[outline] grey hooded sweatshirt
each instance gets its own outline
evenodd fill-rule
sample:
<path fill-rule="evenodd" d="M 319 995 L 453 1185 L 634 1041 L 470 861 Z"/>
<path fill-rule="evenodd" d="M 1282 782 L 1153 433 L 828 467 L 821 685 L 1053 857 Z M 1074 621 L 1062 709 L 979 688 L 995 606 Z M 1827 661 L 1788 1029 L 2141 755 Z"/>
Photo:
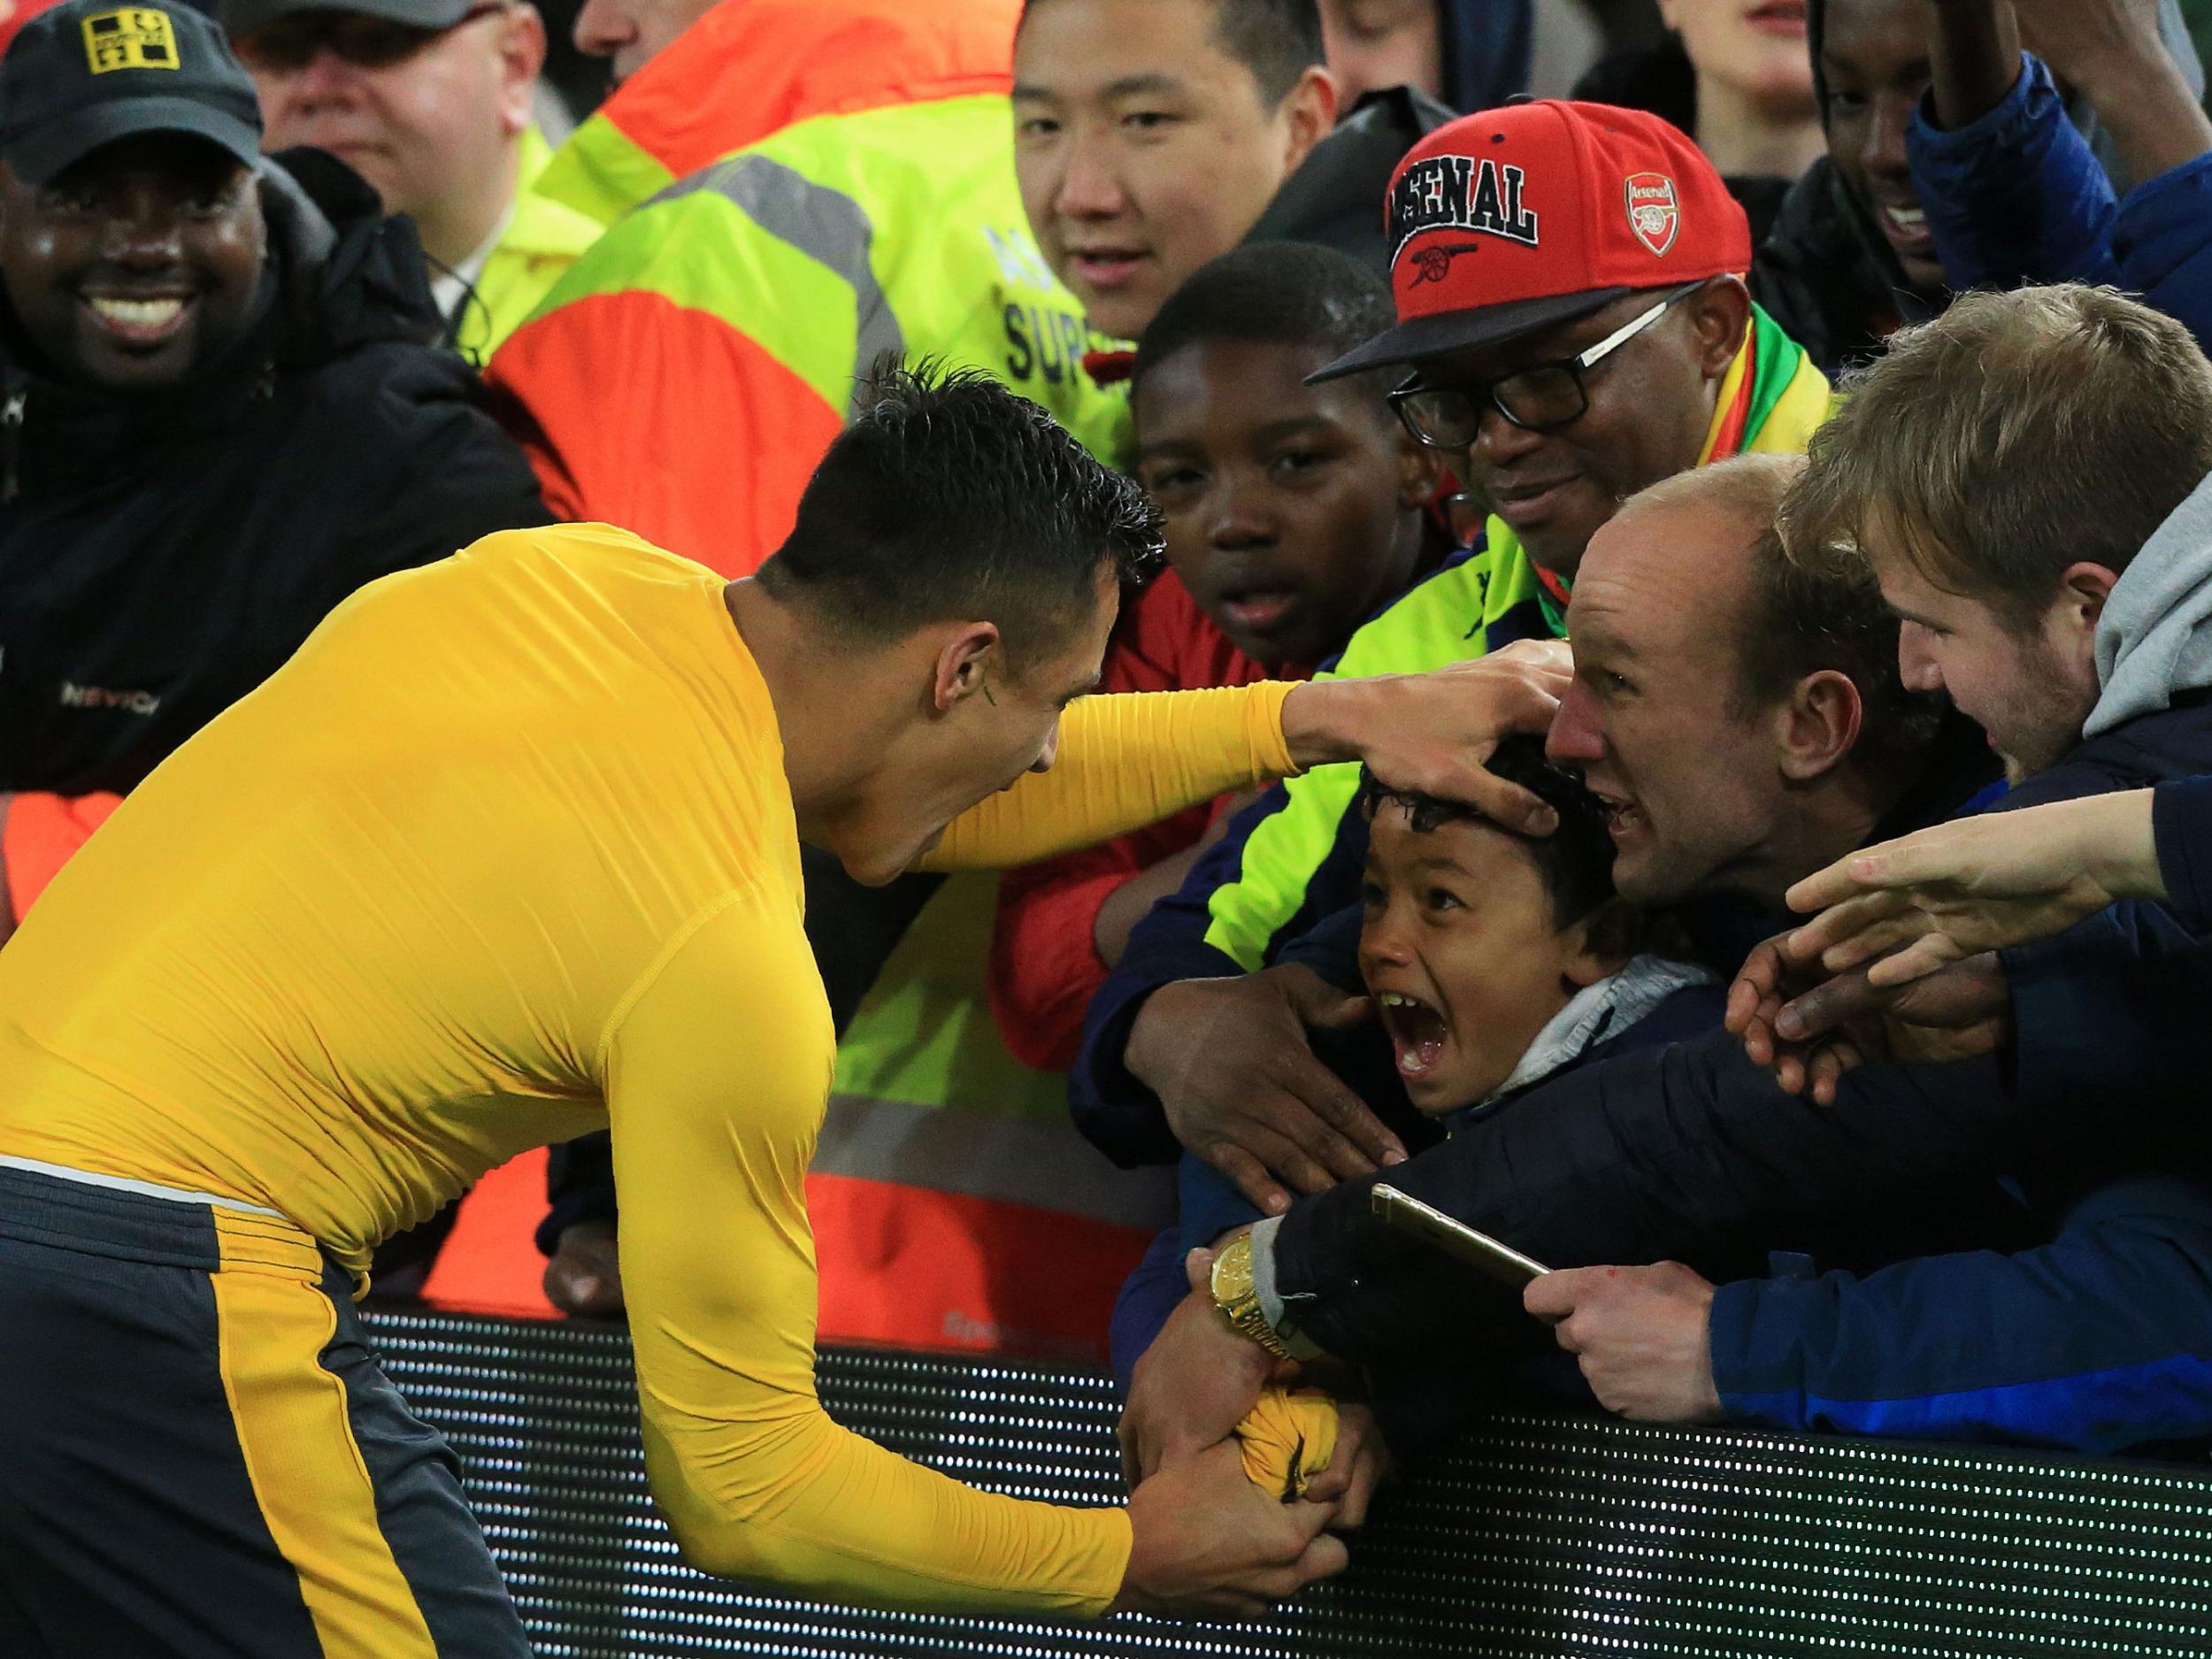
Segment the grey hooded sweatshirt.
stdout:
<path fill-rule="evenodd" d="M 2208 475 L 2168 517 L 2121 574 L 2106 603 L 2095 636 L 2095 657 L 2101 695 L 2083 730 L 2092 739 L 2140 716 L 2166 710 L 2177 694 L 2212 687 L 2212 475 Z"/>

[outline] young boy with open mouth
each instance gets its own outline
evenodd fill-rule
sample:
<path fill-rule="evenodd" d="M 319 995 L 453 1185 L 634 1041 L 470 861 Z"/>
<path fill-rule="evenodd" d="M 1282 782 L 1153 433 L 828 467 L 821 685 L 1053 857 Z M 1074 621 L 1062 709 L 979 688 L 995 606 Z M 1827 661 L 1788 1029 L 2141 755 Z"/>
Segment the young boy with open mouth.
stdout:
<path fill-rule="evenodd" d="M 1602 804 L 1572 776 L 1544 760 L 1541 738 L 1509 738 L 1486 763 L 1495 772 L 1534 792 L 1558 812 L 1558 829 L 1548 838 L 1525 835 L 1456 803 L 1391 792 L 1365 777 L 1360 803 L 1371 827 L 1362 905 L 1324 924 L 1302 945 L 1356 926 L 1360 977 L 1378 1019 L 1334 1039 L 1317 1032 L 1317 1050 L 1411 1145 L 1463 1118 L 1501 1108 L 1526 1087 L 1603 1053 L 1664 1043 L 1715 1028 L 1723 991 L 1709 972 L 1669 955 L 1667 918 L 1626 905 L 1611 886 L 1612 846 Z M 1174 1246 L 1158 1245 L 1125 1289 L 1114 1331 L 1116 1368 L 1125 1379 L 1184 1292 L 1187 1252 L 1212 1247 L 1259 1217 L 1257 1211 L 1210 1165 L 1187 1155 L 1181 1168 L 1181 1225 Z M 1324 1465 L 1336 1432 L 1336 1403 L 1328 1394 L 1278 1385 L 1245 1427 L 1248 1472 L 1263 1484 L 1291 1491 Z"/>
<path fill-rule="evenodd" d="M 1575 781 L 1540 759 L 1534 739 L 1507 745 L 1500 764 L 1560 810 L 1560 829 L 1549 838 L 1526 837 L 1451 803 L 1389 793 L 1369 782 L 1363 796 L 1371 837 L 1362 903 L 1359 960 L 1362 976 L 1390 1041 L 1394 1071 L 1412 1106 L 1425 1116 L 1449 1118 L 1549 1075 L 1652 1016 L 1678 994 L 1691 993 L 1671 1015 L 1695 1018 L 1695 1005 L 1711 1002 L 1709 975 L 1645 948 L 1652 921 L 1615 897 L 1609 875 L 1612 850 L 1601 804 Z"/>

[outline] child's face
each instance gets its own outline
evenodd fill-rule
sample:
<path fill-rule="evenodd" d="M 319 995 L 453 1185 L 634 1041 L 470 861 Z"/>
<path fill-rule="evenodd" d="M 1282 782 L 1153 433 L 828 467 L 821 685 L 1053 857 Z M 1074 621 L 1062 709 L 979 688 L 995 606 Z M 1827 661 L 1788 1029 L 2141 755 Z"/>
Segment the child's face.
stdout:
<path fill-rule="evenodd" d="M 1558 931 L 1542 876 L 1524 844 L 1487 825 L 1458 819 L 1416 833 L 1402 805 L 1386 802 L 1373 817 L 1363 889 L 1364 919 L 1360 949 L 1362 973 L 1394 1046 L 1398 1073 L 1414 1105 L 1425 1113 L 1442 1114 L 1479 1102 L 1503 1084 L 1543 1027 L 1580 988 L 1618 964 L 1596 961 L 1585 950 L 1583 925 Z"/>
<path fill-rule="evenodd" d="M 1433 463 L 1399 434 L 1371 387 L 1356 379 L 1309 388 L 1302 383 L 1330 354 L 1310 348 L 1224 340 L 1194 342 L 1148 369 L 1136 388 L 1134 405 L 1140 443 L 1136 472 L 1164 515 L 1167 557 L 1197 603 L 1240 649 L 1265 664 L 1312 664 L 1333 654 L 1364 619 L 1409 580 L 1421 545 L 1420 509 L 1433 486 Z"/>

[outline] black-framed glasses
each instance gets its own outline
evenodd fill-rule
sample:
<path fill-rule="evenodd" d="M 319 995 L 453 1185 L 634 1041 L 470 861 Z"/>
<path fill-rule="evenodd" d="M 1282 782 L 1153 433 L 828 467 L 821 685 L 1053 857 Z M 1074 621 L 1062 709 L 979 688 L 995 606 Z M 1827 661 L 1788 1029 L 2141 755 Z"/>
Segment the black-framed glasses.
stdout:
<path fill-rule="evenodd" d="M 1655 323 L 1675 304 L 1703 285 L 1686 284 L 1577 356 L 1535 365 L 1494 380 L 1468 386 L 1434 387 L 1417 385 L 1417 374 L 1388 396 L 1390 403 L 1406 429 L 1423 445 L 1452 451 L 1464 451 L 1475 442 L 1485 409 L 1494 409 L 1514 426 L 1534 432 L 1555 431 L 1580 419 L 1589 406 L 1584 374 Z"/>
<path fill-rule="evenodd" d="M 269 73 L 296 73 L 305 69 L 325 46 L 347 65 L 360 69 L 385 69 L 408 59 L 435 40 L 476 20 L 509 10 L 508 0 L 491 0 L 472 7 L 444 28 L 429 28 L 342 10 L 294 12 L 263 28 L 233 38 L 234 50 L 247 69 Z"/>

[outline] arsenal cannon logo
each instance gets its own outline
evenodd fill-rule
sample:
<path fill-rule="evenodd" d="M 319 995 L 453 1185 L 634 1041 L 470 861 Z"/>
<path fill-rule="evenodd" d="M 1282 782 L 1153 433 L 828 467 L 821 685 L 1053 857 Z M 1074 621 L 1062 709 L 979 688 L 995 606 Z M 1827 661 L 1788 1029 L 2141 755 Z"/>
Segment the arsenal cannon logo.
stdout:
<path fill-rule="evenodd" d="M 1664 256 L 1674 243 L 1679 228 L 1679 214 L 1675 185 L 1671 177 L 1655 173 L 1640 173 L 1627 176 L 1624 181 L 1624 203 L 1631 227 L 1640 242 L 1655 256 Z"/>

